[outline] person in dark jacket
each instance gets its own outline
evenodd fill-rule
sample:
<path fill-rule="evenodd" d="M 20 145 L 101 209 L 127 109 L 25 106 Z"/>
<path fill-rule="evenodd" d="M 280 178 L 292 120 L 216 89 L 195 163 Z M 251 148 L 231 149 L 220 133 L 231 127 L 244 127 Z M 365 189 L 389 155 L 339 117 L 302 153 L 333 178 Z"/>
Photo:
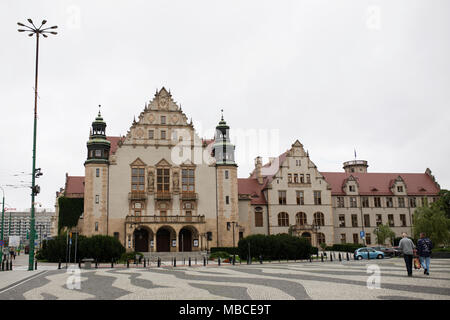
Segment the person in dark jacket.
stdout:
<path fill-rule="evenodd" d="M 417 243 L 417 253 L 418 253 L 421 264 L 424 269 L 424 274 L 429 275 L 429 271 L 430 261 L 431 251 L 433 247 L 432 241 L 428 238 L 426 237 L 425 233 L 420 233 L 420 238 Z"/>

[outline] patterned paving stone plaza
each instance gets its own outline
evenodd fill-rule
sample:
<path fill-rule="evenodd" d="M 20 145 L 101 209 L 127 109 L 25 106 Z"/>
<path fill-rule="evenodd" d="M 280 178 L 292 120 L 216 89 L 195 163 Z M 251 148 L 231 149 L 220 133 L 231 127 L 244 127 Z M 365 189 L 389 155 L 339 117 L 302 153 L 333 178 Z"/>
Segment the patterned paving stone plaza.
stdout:
<path fill-rule="evenodd" d="M 42 265 L 35 271 L 26 271 L 26 266 L 17 266 L 14 271 L 0 272 L 0 300 L 52 300 L 56 299 L 75 300 L 129 300 L 186 300 L 309 300 L 334 299 L 351 300 L 396 300 L 400 299 L 443 300 L 450 300 L 450 259 L 432 259 L 430 276 L 423 275 L 423 270 L 415 270 L 412 278 L 407 277 L 402 258 L 389 259 L 368 261 L 286 262 L 277 262 L 247 265 L 209 264 L 205 267 L 200 264 L 189 267 L 181 263 L 176 267 L 165 265 L 159 268 L 154 265 L 144 268 L 117 266 L 112 269 L 105 266 L 97 269 L 59 269 L 54 265 Z"/>

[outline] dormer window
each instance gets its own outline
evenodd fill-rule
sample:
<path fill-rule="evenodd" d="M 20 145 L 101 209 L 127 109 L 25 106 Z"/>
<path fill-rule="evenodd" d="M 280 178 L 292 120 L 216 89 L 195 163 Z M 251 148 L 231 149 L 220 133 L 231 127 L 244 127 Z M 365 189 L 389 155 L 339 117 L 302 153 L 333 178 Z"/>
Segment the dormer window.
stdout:
<path fill-rule="evenodd" d="M 403 186 L 397 186 L 397 192 L 403 192 Z"/>
<path fill-rule="evenodd" d="M 350 185 L 349 187 L 349 191 L 351 192 L 355 192 L 355 186 L 354 185 Z"/>

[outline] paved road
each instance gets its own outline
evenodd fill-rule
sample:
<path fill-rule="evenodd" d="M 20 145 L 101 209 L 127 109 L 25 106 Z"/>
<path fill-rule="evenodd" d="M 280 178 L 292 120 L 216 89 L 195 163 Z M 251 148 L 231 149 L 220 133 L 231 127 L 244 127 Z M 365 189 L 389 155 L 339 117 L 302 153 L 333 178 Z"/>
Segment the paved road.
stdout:
<path fill-rule="evenodd" d="M 426 277 L 421 270 L 415 271 L 412 278 L 406 276 L 403 259 L 393 259 L 364 261 L 280 263 L 227 266 L 210 265 L 206 267 L 200 266 L 190 267 L 184 266 L 155 268 L 154 264 L 151 268 L 114 268 L 59 270 L 53 265 L 30 272 L 18 270 L 0 273 L 0 300 L 19 299 L 39 300 L 44 299 L 140 299 L 164 300 L 181 299 L 206 300 L 221 300 L 234 299 L 245 300 L 258 299 L 281 300 L 340 299 L 349 300 L 372 299 L 390 300 L 397 299 L 421 299 L 446 300 L 450 299 L 450 259 L 433 259 L 431 265 L 431 275 Z M 369 289 L 367 283 L 369 277 L 376 275 L 377 269 L 380 275 L 379 288 Z M 13 277 L 20 271 L 24 276 Z M 79 288 L 75 281 L 79 277 Z M 370 284 L 376 287 L 376 281 Z"/>

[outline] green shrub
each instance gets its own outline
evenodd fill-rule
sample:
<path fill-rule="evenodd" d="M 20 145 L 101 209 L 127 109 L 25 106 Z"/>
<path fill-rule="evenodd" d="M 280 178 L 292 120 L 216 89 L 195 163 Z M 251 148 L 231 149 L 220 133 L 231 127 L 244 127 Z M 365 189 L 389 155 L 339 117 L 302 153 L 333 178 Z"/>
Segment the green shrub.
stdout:
<path fill-rule="evenodd" d="M 211 253 L 220 252 L 226 252 L 231 255 L 235 254 L 236 256 L 238 253 L 238 248 L 236 247 L 214 247 L 210 248 L 210 250 Z"/>
<path fill-rule="evenodd" d="M 133 251 L 134 252 L 126 252 L 122 254 L 119 260 L 119 262 L 124 262 L 132 260 L 133 260 L 133 262 L 137 255 L 139 260 L 139 258 L 143 258 L 143 254 L 142 253 Z"/>
<path fill-rule="evenodd" d="M 214 259 L 216 259 L 220 257 L 222 259 L 229 259 L 231 255 L 227 252 L 223 251 L 216 251 L 218 252 L 211 253 L 209 257 L 209 258 Z"/>
<path fill-rule="evenodd" d="M 77 261 L 84 258 L 91 258 L 95 259 L 99 262 L 111 262 L 111 260 L 117 261 L 125 251 L 125 249 L 119 241 L 114 237 L 103 235 L 97 235 L 90 237 L 79 235 L 77 240 L 75 236 L 72 239 L 72 244 L 70 248 L 70 260 L 73 261 L 75 254 L 75 243 L 77 247 L 76 253 Z M 38 251 L 37 258 L 41 260 L 45 260 L 52 262 L 66 261 L 66 256 L 68 253 L 67 235 L 64 234 L 51 240 L 44 240 L 43 242 L 42 249 Z"/>
<path fill-rule="evenodd" d="M 313 253 L 313 249 L 309 241 L 306 239 L 286 234 L 268 235 L 270 236 L 258 234 L 259 235 L 252 235 L 240 240 L 238 244 L 238 255 L 246 259 L 250 251 L 251 258 L 258 259 L 261 255 L 265 260 L 288 259 L 307 259 Z"/>
<path fill-rule="evenodd" d="M 361 244 L 345 243 L 343 244 L 335 244 L 331 247 L 330 251 L 349 252 L 353 253 L 353 252 L 359 248 L 363 247 L 365 246 Z"/>

